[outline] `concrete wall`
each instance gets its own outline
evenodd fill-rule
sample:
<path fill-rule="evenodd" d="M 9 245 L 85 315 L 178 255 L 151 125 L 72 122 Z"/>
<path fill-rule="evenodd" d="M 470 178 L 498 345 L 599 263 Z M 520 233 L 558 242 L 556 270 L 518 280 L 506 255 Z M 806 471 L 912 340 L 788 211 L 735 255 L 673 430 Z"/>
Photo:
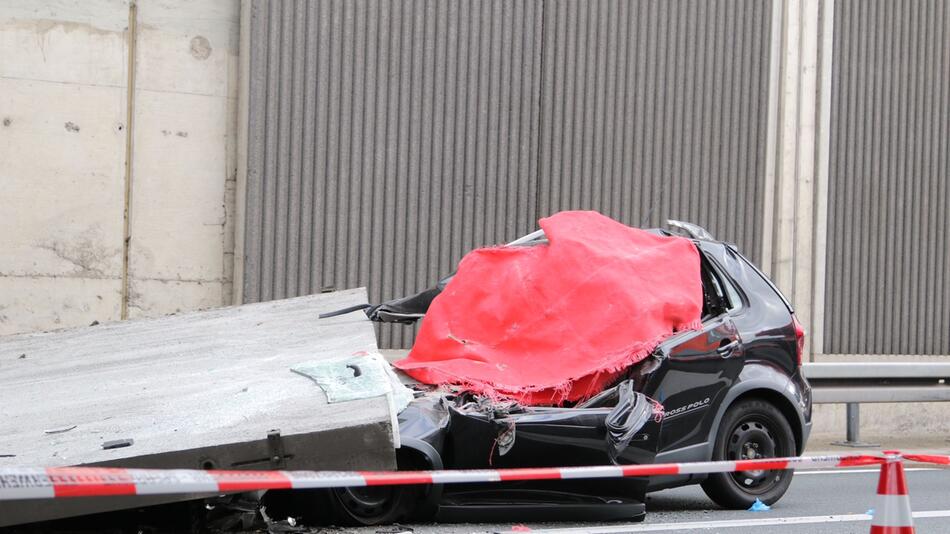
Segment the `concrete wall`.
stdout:
<path fill-rule="evenodd" d="M 91 0 L 55 1 L 7 0 L 0 7 L 0 203 L 0 334 L 66 327 L 129 317 L 160 315 L 188 309 L 214 307 L 230 303 L 233 257 L 233 216 L 235 173 L 237 61 L 240 5 L 238 0 L 139 0 Z"/>

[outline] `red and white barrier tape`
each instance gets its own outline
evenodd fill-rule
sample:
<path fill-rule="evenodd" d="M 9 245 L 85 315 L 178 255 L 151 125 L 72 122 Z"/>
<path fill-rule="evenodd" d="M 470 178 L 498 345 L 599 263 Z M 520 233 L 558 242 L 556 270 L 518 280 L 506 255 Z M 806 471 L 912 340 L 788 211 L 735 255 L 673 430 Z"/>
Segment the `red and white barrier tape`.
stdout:
<path fill-rule="evenodd" d="M 897 452 L 903 460 L 914 462 L 944 465 L 950 465 L 950 456 L 944 455 L 916 454 L 905 454 Z M 886 451 L 890 453 L 894 451 Z"/>
<path fill-rule="evenodd" d="M 581 467 L 422 471 L 354 472 L 312 471 L 236 471 L 214 470 L 100 468 L 94 467 L 0 468 L 0 500 L 64 498 L 69 497 L 206 493 L 221 493 L 275 489 L 305 489 L 362 486 L 467 483 L 533 480 L 611 478 L 767 470 L 836 468 L 880 464 L 885 460 L 879 456 L 857 455 L 821 456 L 759 459 L 752 460 L 662 464 L 587 466 Z"/>

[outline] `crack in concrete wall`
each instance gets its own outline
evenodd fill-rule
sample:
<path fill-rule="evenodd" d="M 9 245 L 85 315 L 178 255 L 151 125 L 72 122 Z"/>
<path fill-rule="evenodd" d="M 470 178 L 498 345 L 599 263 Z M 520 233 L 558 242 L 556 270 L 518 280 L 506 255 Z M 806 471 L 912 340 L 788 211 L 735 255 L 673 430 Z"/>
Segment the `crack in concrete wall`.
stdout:
<path fill-rule="evenodd" d="M 114 261 L 119 251 L 105 246 L 101 233 L 94 229 L 90 229 L 68 241 L 54 239 L 36 244 L 36 248 L 50 252 L 57 258 L 71 265 L 73 269 L 69 276 L 87 278 L 114 278 L 115 274 L 109 272 L 110 266 Z"/>

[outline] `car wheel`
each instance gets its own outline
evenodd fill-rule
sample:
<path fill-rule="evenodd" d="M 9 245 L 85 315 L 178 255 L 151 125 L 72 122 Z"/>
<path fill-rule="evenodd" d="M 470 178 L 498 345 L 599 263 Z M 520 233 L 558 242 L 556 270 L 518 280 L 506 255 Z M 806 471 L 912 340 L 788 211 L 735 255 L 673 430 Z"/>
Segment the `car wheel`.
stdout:
<path fill-rule="evenodd" d="M 392 523 L 409 519 L 419 500 L 419 489 L 414 486 L 375 486 L 373 487 L 350 487 L 333 489 L 330 496 L 335 514 L 335 519 L 343 524 L 368 526 Z"/>
<path fill-rule="evenodd" d="M 728 409 L 723 417 L 718 431 L 713 453 L 713 461 L 729 461 L 761 458 L 794 456 L 796 452 L 795 440 L 790 426 L 784 415 L 772 404 L 763 400 L 753 399 L 739 402 Z M 729 509 L 748 509 L 757 499 L 768 505 L 775 504 L 784 494 L 792 481 L 793 471 L 788 470 L 763 471 L 710 474 L 702 484 L 703 491 L 717 504 Z"/>

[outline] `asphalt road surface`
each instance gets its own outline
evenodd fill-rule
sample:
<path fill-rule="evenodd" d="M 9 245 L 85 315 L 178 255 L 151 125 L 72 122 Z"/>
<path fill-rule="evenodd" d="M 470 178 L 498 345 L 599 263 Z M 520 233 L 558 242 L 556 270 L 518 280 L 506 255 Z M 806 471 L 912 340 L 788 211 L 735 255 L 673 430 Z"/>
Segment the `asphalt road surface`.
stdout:
<path fill-rule="evenodd" d="M 701 532 L 735 534 L 766 532 L 788 534 L 821 533 L 868 533 L 871 518 L 867 513 L 874 505 L 878 473 L 876 467 L 846 470 L 798 472 L 787 494 L 767 512 L 719 510 L 696 485 L 653 493 L 648 498 L 646 520 L 641 523 L 526 523 L 534 534 L 612 534 L 640 532 L 657 532 L 672 533 Z M 917 534 L 950 532 L 950 469 L 906 468 Z M 513 523 L 502 524 L 408 525 L 404 530 L 415 534 L 443 534 L 512 533 Z M 346 533 L 365 534 L 399 531 L 387 526 L 387 528 L 346 529 Z"/>

